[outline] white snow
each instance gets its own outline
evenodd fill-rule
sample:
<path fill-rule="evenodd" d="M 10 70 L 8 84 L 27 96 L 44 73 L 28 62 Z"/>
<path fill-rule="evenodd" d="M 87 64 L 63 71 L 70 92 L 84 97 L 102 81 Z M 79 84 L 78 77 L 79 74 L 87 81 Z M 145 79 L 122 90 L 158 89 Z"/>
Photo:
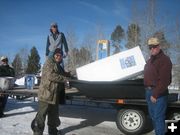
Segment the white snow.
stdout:
<path fill-rule="evenodd" d="M 61 120 L 61 125 L 57 128 L 62 131 L 63 135 L 122 135 L 122 133 L 118 130 L 115 122 L 117 113 L 115 109 L 107 107 L 103 108 L 94 107 L 94 105 L 85 106 L 81 104 L 82 105 L 71 105 L 69 101 L 68 100 L 67 104 L 59 107 L 60 111 L 60 115 L 59 116 Z M 33 134 L 31 128 L 31 122 L 34 118 L 36 114 L 37 110 L 37 98 L 35 102 L 34 103 L 34 98 L 29 98 L 22 100 L 17 100 L 10 97 L 9 97 L 5 112 L 6 117 L 2 118 L 0 118 L 0 135 L 31 135 Z M 45 127 L 44 135 L 48 135 L 47 130 L 47 124 Z M 149 135 L 152 133 L 148 134 Z"/>
<path fill-rule="evenodd" d="M 117 128 L 115 122 L 116 111 L 113 109 L 106 109 L 94 107 L 78 105 L 72 105 L 68 104 L 70 105 L 64 105 L 59 107 L 60 109 L 60 113 L 61 125 L 57 128 L 60 129 L 64 134 L 65 135 L 107 135 L 118 135 L 121 133 L 120 132 Z M 2 118 L 0 118 L 0 134 L 3 135 L 31 135 L 33 134 L 30 126 L 32 121 L 36 114 L 37 110 L 37 101 L 34 102 L 34 98 L 29 98 L 22 100 L 17 100 L 10 97 L 9 97 L 5 112 L 6 117 Z M 46 125 L 44 133 L 44 135 L 47 135 L 47 125 Z"/>
<path fill-rule="evenodd" d="M 20 85 L 20 86 L 25 85 L 25 77 L 29 75 L 27 75 L 18 79 L 16 79 L 15 84 Z M 37 84 L 38 82 L 37 77 L 35 75 L 34 77 L 35 81 L 34 79 L 34 84 Z M 31 76 L 32 76 L 32 75 L 31 74 Z"/>

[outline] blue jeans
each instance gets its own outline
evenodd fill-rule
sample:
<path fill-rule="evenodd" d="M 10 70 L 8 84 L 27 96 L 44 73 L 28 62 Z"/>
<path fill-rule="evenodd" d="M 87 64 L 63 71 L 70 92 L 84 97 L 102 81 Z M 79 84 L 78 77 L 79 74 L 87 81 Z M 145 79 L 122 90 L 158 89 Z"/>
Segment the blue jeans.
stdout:
<path fill-rule="evenodd" d="M 157 100 L 157 102 L 156 103 L 152 103 L 150 98 L 152 95 L 152 90 L 148 89 L 146 89 L 146 100 L 148 105 L 148 109 L 150 116 L 152 120 L 156 135 L 165 135 L 165 119 L 166 115 L 167 103 L 167 98 L 168 100 L 167 96 L 158 97 Z"/>

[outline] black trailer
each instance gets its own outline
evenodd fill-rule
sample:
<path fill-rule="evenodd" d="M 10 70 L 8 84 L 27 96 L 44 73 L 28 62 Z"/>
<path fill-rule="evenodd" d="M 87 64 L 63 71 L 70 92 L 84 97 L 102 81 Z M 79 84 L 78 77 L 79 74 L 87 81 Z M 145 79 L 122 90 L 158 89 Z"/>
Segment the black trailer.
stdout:
<path fill-rule="evenodd" d="M 123 81 L 107 82 L 90 82 L 86 81 L 72 80 L 70 82 L 71 87 L 75 87 L 80 91 L 82 95 L 84 95 L 89 99 L 95 102 L 104 102 L 109 103 L 114 106 L 117 110 L 117 117 L 116 122 L 117 126 L 120 130 L 122 132 L 125 134 L 132 135 L 138 135 L 143 134 L 149 132 L 153 130 L 151 121 L 148 115 L 147 102 L 146 104 L 145 97 L 145 92 L 142 79 L 137 79 L 139 80 L 127 80 Z M 179 91 L 178 91 L 174 93 L 170 93 L 168 102 L 167 115 L 167 120 L 180 120 L 180 101 L 178 101 L 178 99 Z"/>

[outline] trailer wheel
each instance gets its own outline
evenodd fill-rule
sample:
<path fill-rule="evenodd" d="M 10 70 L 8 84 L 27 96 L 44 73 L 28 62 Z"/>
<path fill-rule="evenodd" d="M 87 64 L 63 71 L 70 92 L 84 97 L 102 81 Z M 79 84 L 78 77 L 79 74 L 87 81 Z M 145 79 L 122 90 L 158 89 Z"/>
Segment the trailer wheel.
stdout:
<path fill-rule="evenodd" d="M 120 130 L 122 132 L 125 134 L 132 135 L 136 135 L 136 134 L 138 135 L 142 133 L 145 129 L 146 119 L 144 112 L 139 110 L 131 109 L 121 109 L 118 113 L 117 118 L 117 122 L 116 120 L 117 126 Z"/>

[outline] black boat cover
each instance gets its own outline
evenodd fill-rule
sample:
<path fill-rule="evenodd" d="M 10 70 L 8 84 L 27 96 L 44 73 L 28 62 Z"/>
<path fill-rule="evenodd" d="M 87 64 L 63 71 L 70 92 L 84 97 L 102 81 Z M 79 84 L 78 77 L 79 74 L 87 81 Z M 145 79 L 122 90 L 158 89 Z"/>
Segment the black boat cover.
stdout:
<path fill-rule="evenodd" d="M 110 82 L 104 81 L 105 82 L 95 81 L 97 82 L 90 81 L 74 80 L 70 80 L 70 86 L 73 87 L 77 88 L 81 93 L 88 97 L 94 98 L 109 99 L 144 99 L 145 97 L 145 91 L 143 83 L 143 79 L 138 79 L 136 80 L 132 80 L 114 81 Z"/>

